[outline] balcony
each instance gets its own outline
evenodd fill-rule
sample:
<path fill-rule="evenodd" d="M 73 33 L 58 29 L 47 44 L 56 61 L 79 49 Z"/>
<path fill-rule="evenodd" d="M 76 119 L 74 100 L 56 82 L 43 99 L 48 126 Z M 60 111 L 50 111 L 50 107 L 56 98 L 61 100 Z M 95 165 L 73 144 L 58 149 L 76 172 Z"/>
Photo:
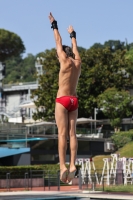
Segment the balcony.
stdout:
<path fill-rule="evenodd" d="M 14 91 L 19 90 L 17 91 L 24 90 L 33 89 L 37 89 L 38 87 L 38 83 L 36 82 L 29 82 L 23 83 L 24 82 L 20 83 L 8 84 L 3 85 L 3 91 L 6 91 L 4 92 L 9 91 Z"/>

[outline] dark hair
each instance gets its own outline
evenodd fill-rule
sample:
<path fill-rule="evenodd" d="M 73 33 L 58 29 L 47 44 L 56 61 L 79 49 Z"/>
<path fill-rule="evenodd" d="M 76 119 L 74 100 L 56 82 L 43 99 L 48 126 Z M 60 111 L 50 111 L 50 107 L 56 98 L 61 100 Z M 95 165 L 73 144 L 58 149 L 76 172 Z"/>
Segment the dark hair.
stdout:
<path fill-rule="evenodd" d="M 73 53 L 71 48 L 69 46 L 63 45 L 62 44 L 63 50 L 66 54 L 68 58 L 69 57 L 75 58 L 75 54 Z"/>

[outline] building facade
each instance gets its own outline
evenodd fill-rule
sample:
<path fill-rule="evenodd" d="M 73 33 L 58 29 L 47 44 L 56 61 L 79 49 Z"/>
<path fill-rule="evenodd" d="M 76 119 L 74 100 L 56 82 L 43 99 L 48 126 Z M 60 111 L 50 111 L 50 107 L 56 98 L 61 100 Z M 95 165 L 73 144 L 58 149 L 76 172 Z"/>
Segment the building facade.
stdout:
<path fill-rule="evenodd" d="M 36 82 L 1 85 L 0 98 L 0 161 L 0 165 L 21 165 L 55 163 L 59 163 L 58 150 L 58 135 L 57 128 L 55 124 L 32 125 L 32 114 L 35 108 L 22 108 L 21 105 L 31 102 L 31 91 L 38 88 L 38 80 L 34 81 Z M 104 127 L 104 132 L 103 137 L 98 137 L 98 133 L 92 134 L 90 136 L 86 130 L 87 135 L 81 133 L 81 136 L 77 135 L 78 137 L 78 158 L 89 158 L 95 155 L 110 153 L 114 151 L 113 146 L 111 146 L 110 131 L 108 135 L 108 129 L 110 129 L 109 120 L 101 120 Z M 131 117 L 127 119 L 123 119 L 122 126 L 122 130 L 128 130 L 133 128 L 133 121 Z M 37 73 L 42 74 L 42 65 L 37 63 L 36 64 Z M 67 150 L 66 162 L 69 162 L 70 156 L 69 148 Z M 131 94 L 133 95 L 133 90 L 131 90 Z M 0 80 L 2 82 L 3 76 Z M 6 123 L 7 120 L 10 123 Z M 69 146 L 69 140 L 67 145 Z M 23 122 L 23 117 L 25 119 Z M 28 123 L 30 125 L 25 125 Z"/>

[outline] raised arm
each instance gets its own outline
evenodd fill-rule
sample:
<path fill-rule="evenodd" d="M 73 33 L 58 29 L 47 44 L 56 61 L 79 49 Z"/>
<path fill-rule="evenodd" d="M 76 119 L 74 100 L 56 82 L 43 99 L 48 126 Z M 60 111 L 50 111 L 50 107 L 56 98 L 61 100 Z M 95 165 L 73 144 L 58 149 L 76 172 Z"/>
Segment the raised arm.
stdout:
<path fill-rule="evenodd" d="M 72 44 L 72 50 L 75 55 L 75 60 L 77 60 L 81 62 L 81 59 L 78 51 L 76 37 L 76 33 L 73 28 L 72 26 L 69 26 L 67 30 L 68 30 L 68 32 L 70 35 L 71 40 Z"/>
<path fill-rule="evenodd" d="M 50 13 L 49 18 L 50 20 L 51 26 L 52 24 L 51 28 L 53 28 L 55 41 L 56 45 L 57 52 L 59 59 L 65 59 L 66 57 L 66 55 L 64 51 L 63 52 L 62 43 L 62 39 L 58 30 L 58 27 L 57 22 L 54 18 L 51 12 Z"/>

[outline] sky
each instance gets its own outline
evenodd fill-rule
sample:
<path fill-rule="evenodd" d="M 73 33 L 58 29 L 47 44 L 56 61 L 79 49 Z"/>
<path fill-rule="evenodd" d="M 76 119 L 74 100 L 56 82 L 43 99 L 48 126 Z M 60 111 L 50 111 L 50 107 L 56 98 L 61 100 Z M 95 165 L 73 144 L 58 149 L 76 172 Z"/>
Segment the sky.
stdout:
<path fill-rule="evenodd" d="M 91 47 L 95 43 L 100 43 L 102 44 L 110 39 L 115 40 L 125 41 L 126 38 L 129 43 L 133 42 L 133 10 L 133 0 L 0 0 L 0 28 L 8 30 L 15 33 L 20 36 L 25 46 L 26 50 L 23 56 L 25 56 L 30 53 L 35 55 L 48 49 L 55 48 L 55 43 L 52 29 L 48 17 L 50 11 L 58 23 L 59 31 L 61 35 L 62 39 L 62 43 L 66 45 L 71 45 L 71 41 L 68 33 L 66 28 L 70 25 L 73 25 L 74 29 L 76 32 L 78 45 L 87 49 Z"/>

